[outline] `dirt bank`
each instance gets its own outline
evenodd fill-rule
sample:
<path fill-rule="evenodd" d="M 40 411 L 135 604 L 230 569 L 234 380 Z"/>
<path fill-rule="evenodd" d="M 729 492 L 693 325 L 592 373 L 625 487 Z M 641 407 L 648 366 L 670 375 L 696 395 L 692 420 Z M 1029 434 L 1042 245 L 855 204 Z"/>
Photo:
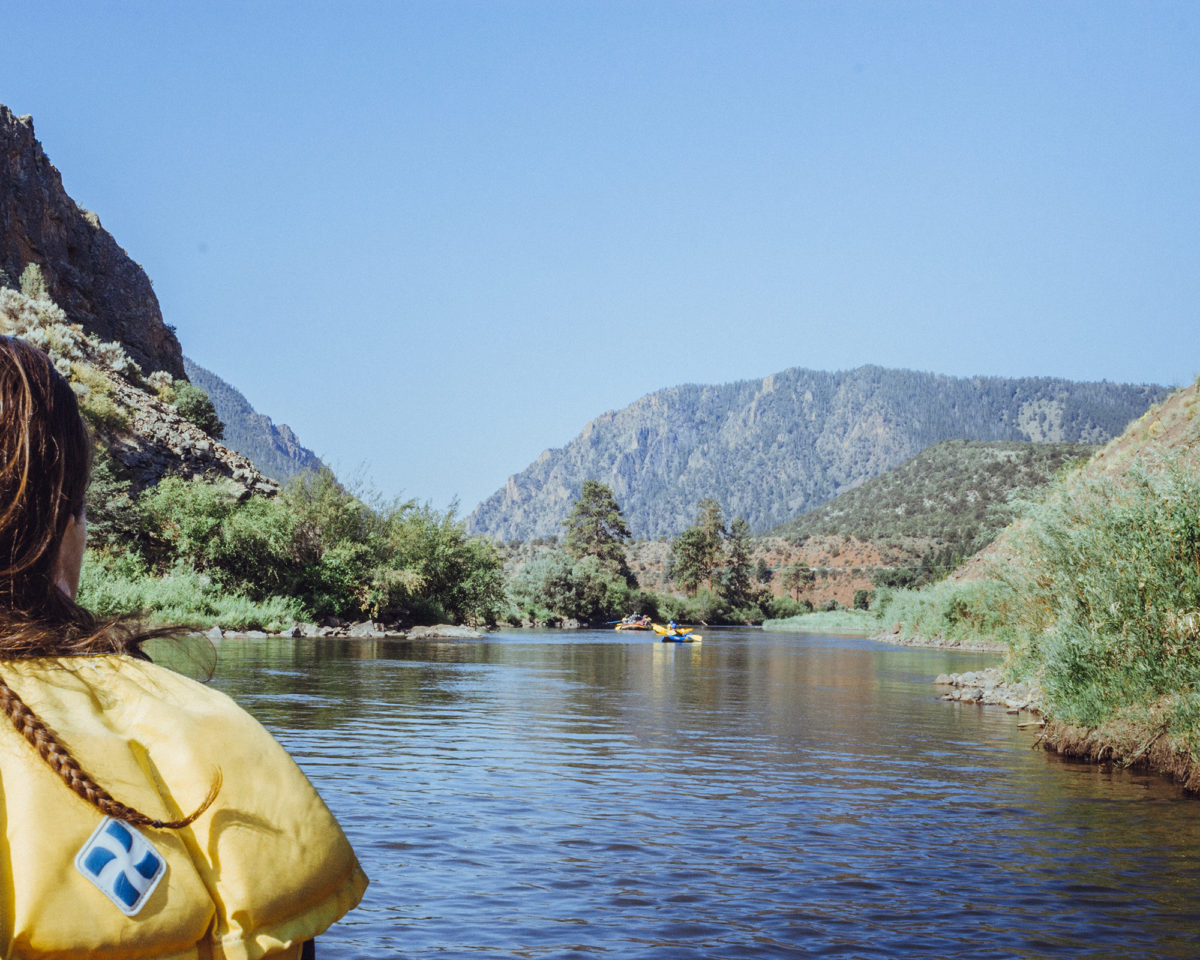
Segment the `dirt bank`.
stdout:
<path fill-rule="evenodd" d="M 1186 747 L 1168 736 L 1165 725 L 1152 720 L 1149 724 L 1114 721 L 1092 729 L 1045 718 L 1038 721 L 1043 725 L 1035 745 L 1064 756 L 1100 764 L 1145 770 L 1169 777 L 1190 793 L 1200 794 L 1200 766 Z M 983 670 L 937 676 L 934 683 L 946 689 L 941 699 L 985 705 L 1003 705 L 1011 715 L 1024 711 L 1042 717 L 1045 712 L 1044 692 L 1035 684 L 1005 682 L 998 667 Z"/>
<path fill-rule="evenodd" d="M 1068 757 L 1088 760 L 1100 764 L 1147 770 L 1169 777 L 1190 793 L 1200 794 L 1200 766 L 1187 748 L 1167 735 L 1165 726 L 1151 726 L 1114 721 L 1093 729 L 1055 721 L 1050 719 L 1039 737 L 1039 745 Z"/>

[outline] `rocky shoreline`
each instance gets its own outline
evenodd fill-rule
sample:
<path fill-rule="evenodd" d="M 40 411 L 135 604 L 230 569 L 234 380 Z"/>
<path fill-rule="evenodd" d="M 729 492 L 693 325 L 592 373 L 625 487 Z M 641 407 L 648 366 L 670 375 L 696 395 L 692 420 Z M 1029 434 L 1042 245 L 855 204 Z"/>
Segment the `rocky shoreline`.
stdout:
<path fill-rule="evenodd" d="M 1185 745 L 1174 742 L 1165 734 L 1165 725 L 1158 726 L 1112 721 L 1097 728 L 1085 728 L 1057 721 L 1047 715 L 1044 691 L 1037 683 L 1007 682 L 1000 667 L 991 667 L 980 670 L 938 675 L 932 683 L 944 689 L 939 698 L 945 701 L 1002 706 L 1013 716 L 1027 711 L 1033 718 L 1017 724 L 1021 727 L 1039 727 L 1035 745 L 1060 755 L 1097 764 L 1142 769 L 1171 779 L 1190 794 L 1200 795 L 1200 764 L 1193 760 Z M 885 634 L 872 639 L 909 646 L 956 647 L 966 650 L 1004 649 L 998 647 L 927 641 L 919 638 L 902 640 L 893 634 Z"/>
<path fill-rule="evenodd" d="M 1044 712 L 1044 691 L 1037 683 L 1011 682 L 1006 680 L 1000 667 L 990 667 L 980 670 L 938 675 L 933 681 L 935 685 L 951 688 L 942 693 L 940 700 L 1004 706 L 1011 715 L 1026 711 L 1040 715 Z M 986 641 L 967 643 L 942 637 L 929 638 L 900 636 L 897 630 L 872 637 L 876 641 L 905 646 L 954 649 L 972 652 L 1003 652 L 1008 648 L 1001 643 Z"/>
<path fill-rule="evenodd" d="M 397 625 L 370 621 L 351 623 L 329 620 L 321 624 L 305 623 L 296 623 L 279 632 L 270 632 L 259 630 L 226 630 L 216 625 L 201 634 L 214 642 L 225 639 L 314 638 L 372 639 L 405 639 L 414 640 L 447 639 L 469 640 L 482 639 L 486 634 L 471 627 L 447 624 L 401 628 Z"/>
<path fill-rule="evenodd" d="M 951 688 L 942 694 L 941 700 L 1004 706 L 1009 714 L 1015 714 L 1025 711 L 1040 714 L 1044 712 L 1044 694 L 1039 685 L 1022 682 L 1007 682 L 999 667 L 992 667 L 981 670 L 939 675 L 933 682 L 937 685 Z"/>

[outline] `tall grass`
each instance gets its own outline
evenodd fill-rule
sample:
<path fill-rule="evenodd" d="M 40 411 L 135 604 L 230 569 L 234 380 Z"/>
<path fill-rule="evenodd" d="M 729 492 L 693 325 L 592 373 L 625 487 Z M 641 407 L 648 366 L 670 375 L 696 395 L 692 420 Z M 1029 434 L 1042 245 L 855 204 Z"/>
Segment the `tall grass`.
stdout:
<path fill-rule="evenodd" d="M 79 600 L 82 605 L 100 617 L 137 613 L 153 624 L 175 624 L 205 628 L 217 624 L 226 629 L 281 630 L 290 624 L 308 619 L 304 607 L 294 598 L 274 596 L 254 601 L 239 593 L 227 591 L 209 577 L 184 564 L 179 564 L 163 575 L 153 575 L 132 555 L 113 557 L 89 552 L 85 557 L 80 585 Z"/>
<path fill-rule="evenodd" d="M 902 636 L 953 641 L 967 646 L 980 641 L 997 642 L 1015 645 L 1019 631 L 1016 622 L 1021 601 L 1019 591 L 1010 583 L 994 580 L 959 582 L 943 580 L 921 589 L 879 590 L 872 610 L 884 628 L 890 630 L 897 628 Z"/>
<path fill-rule="evenodd" d="M 963 640 L 978 636 L 1009 644 L 1008 672 L 1019 678 L 1036 678 L 1044 688 L 1050 713 L 1058 720 L 1090 729 L 1115 720 L 1164 729 L 1200 759 L 1200 478 L 1194 466 L 1179 458 L 1145 456 L 1121 476 L 1079 471 L 1063 478 L 1044 501 L 1027 507 L 1022 520 L 1008 531 L 1004 561 L 993 561 L 992 579 L 975 582 L 941 582 L 920 591 L 897 591 L 877 599 L 878 614 L 886 627 L 899 622 L 903 634 Z"/>
<path fill-rule="evenodd" d="M 784 618 L 768 619 L 763 622 L 762 629 L 771 632 L 827 633 L 838 635 L 861 636 L 869 636 L 880 631 L 880 621 L 874 613 L 858 610 L 839 609 L 831 611 L 818 611 L 800 614 Z"/>
<path fill-rule="evenodd" d="M 1196 702 L 1200 678 L 1200 480 L 1193 467 L 1175 458 L 1142 462 L 1120 479 L 1082 475 L 1031 512 L 1023 536 L 1028 565 L 1021 578 L 1026 599 L 1023 641 L 1016 651 L 1020 660 L 1039 669 L 1057 717 L 1091 727 L 1119 715 L 1145 719 L 1153 709 L 1170 725 L 1186 727 L 1191 743 L 1200 743 L 1200 703 Z"/>

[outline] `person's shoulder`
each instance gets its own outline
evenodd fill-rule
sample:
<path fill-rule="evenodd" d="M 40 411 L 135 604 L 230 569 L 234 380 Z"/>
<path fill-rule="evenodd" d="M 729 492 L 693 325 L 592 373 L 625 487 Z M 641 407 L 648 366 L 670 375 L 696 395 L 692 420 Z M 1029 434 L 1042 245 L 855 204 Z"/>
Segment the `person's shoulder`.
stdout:
<path fill-rule="evenodd" d="M 127 655 L 109 654 L 104 655 L 42 658 L 3 663 L 4 676 L 33 709 L 51 723 L 65 713 L 84 723 L 87 716 L 104 716 L 108 726 L 130 723 L 140 727 L 155 723 L 165 729 L 196 722 L 225 724 L 237 728 L 256 728 L 260 725 L 226 693 L 161 665 Z"/>

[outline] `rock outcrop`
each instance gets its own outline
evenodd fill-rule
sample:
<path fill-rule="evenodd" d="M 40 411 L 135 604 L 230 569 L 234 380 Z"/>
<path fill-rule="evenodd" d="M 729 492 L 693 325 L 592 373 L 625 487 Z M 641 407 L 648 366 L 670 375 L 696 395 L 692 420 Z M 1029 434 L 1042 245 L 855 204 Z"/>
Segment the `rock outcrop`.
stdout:
<path fill-rule="evenodd" d="M 108 450 L 123 466 L 135 490 L 151 486 L 168 474 L 189 477 L 222 477 L 236 485 L 245 497 L 251 494 L 275 495 L 280 489 L 277 482 L 261 473 L 249 459 L 215 440 L 198 426 L 182 417 L 172 404 L 165 403 L 118 377 L 111 377 L 113 401 L 127 412 L 129 427 L 108 437 Z"/>
<path fill-rule="evenodd" d="M 31 117 L 16 117 L 0 103 L 0 268 L 14 284 L 29 263 L 40 265 L 53 299 L 73 321 L 103 340 L 119 342 L 146 373 L 162 369 L 177 378 L 185 378 L 181 347 L 172 329 L 165 324 L 149 278 L 106 231 L 95 214 L 81 209 L 65 191 L 59 171 L 53 166 L 35 136 Z"/>
<path fill-rule="evenodd" d="M 33 299 L 15 290 L 0 287 L 0 334 L 21 337 L 47 351 L 57 367 L 73 382 L 83 412 L 136 491 L 151 486 L 168 474 L 227 479 L 237 487 L 239 497 L 252 494 L 275 495 L 280 485 L 260 472 L 248 458 L 230 449 L 182 416 L 174 404 L 163 400 L 156 382 L 165 388 L 171 377 L 159 372 L 146 378 L 137 373 L 120 344 L 99 341 L 85 333 L 81 325 L 71 323 L 64 311 L 49 299 Z"/>

